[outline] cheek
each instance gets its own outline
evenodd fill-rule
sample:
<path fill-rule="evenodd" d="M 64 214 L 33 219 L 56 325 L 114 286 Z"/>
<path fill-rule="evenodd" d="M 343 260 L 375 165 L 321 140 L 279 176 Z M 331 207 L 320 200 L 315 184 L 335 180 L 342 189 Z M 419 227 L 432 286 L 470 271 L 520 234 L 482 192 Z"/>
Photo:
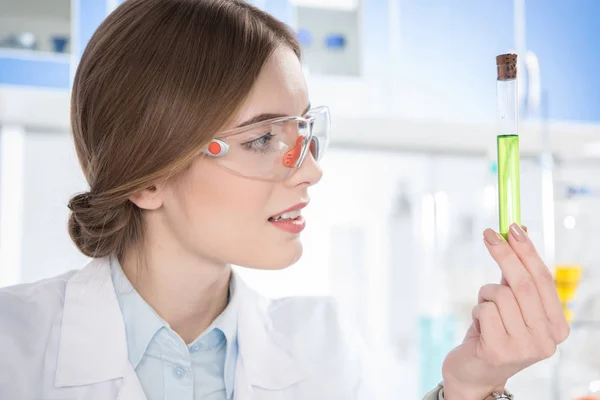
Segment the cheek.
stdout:
<path fill-rule="evenodd" d="M 257 232 L 266 226 L 268 217 L 268 206 L 274 191 L 274 184 L 246 179 L 233 174 L 207 160 L 199 160 L 178 183 L 173 193 L 172 203 L 176 204 L 174 213 L 169 217 L 180 239 L 195 250 L 221 253 L 224 256 L 230 254 L 233 247 L 241 248 L 240 243 L 250 244 L 256 240 Z"/>
<path fill-rule="evenodd" d="M 189 209 L 192 213 L 196 210 L 204 214 L 220 214 L 219 218 L 227 218 L 227 215 L 241 217 L 245 215 L 244 219 L 266 220 L 265 214 L 273 191 L 273 184 L 245 179 L 234 174 L 209 162 L 205 161 L 190 175 L 191 181 L 188 197 Z"/>
<path fill-rule="evenodd" d="M 163 208 L 163 226 L 171 237 L 161 237 L 168 241 L 174 239 L 173 248 L 219 263 L 238 265 L 259 269 L 278 269 L 287 267 L 298 259 L 302 253 L 302 246 L 299 238 L 280 231 L 268 221 L 269 216 L 279 207 L 286 204 L 282 199 L 296 197 L 286 192 L 290 189 L 276 183 L 264 182 L 242 178 L 206 160 L 201 160 L 172 186 Z"/>

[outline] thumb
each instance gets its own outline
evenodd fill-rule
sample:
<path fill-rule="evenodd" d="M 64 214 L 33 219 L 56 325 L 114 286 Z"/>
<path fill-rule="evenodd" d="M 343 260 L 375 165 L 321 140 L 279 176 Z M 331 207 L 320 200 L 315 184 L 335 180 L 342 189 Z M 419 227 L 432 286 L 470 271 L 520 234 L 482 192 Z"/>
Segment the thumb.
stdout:
<path fill-rule="evenodd" d="M 465 343 L 473 340 L 477 340 L 480 338 L 480 334 L 479 321 L 473 321 L 473 322 L 467 331 L 463 339 L 463 343 Z"/>

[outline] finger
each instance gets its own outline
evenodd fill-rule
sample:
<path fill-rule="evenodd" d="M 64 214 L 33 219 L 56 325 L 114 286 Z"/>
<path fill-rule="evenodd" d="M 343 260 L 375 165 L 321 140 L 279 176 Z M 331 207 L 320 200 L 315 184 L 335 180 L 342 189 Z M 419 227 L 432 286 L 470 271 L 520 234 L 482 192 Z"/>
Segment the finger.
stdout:
<path fill-rule="evenodd" d="M 568 328 L 556 289 L 554 279 L 548 268 L 540 256 L 531 240 L 525 232 L 515 224 L 511 226 L 509 236 L 509 243 L 531 276 L 537 288 L 542 305 L 554 336 L 557 342 L 562 342 L 568 334 Z"/>
<path fill-rule="evenodd" d="M 513 292 L 517 301 L 526 326 L 532 329 L 541 331 L 547 329 L 547 319 L 546 314 L 541 302 L 540 296 L 533 278 L 513 249 L 501 236 L 489 228 L 484 233 L 486 246 L 491 255 L 500 267 L 508 285 Z"/>
<path fill-rule="evenodd" d="M 492 302 L 496 304 L 504 326 L 509 335 L 514 336 L 521 336 L 526 333 L 526 326 L 517 301 L 512 291 L 509 287 L 498 284 L 489 284 L 482 287 L 479 292 L 479 303 Z"/>
<path fill-rule="evenodd" d="M 473 307 L 472 316 L 475 321 L 478 321 L 482 340 L 490 344 L 493 343 L 499 343 L 506 340 L 508 333 L 505 328 L 498 309 L 495 303 L 491 302 L 485 302 Z"/>
<path fill-rule="evenodd" d="M 502 275 L 501 281 L 500 284 L 505 286 L 509 286 L 507 282 L 505 277 Z M 522 227 L 525 232 L 528 233 L 528 227 L 524 225 Z"/>

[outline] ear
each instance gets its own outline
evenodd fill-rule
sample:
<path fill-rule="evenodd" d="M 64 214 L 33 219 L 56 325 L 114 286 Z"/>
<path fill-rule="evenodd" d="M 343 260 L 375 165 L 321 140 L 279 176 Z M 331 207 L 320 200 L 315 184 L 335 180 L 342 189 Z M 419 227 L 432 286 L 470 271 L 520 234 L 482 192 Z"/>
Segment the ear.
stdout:
<path fill-rule="evenodd" d="M 129 200 L 141 209 L 150 210 L 156 210 L 160 208 L 163 204 L 164 184 L 154 184 L 149 187 L 145 189 L 136 192 L 129 196 Z"/>

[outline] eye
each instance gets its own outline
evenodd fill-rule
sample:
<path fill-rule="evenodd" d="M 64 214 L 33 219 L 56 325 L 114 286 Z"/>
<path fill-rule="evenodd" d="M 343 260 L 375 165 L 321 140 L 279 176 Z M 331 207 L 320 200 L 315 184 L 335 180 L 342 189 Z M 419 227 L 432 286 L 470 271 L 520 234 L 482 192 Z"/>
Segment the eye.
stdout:
<path fill-rule="evenodd" d="M 269 151 L 269 143 L 275 135 L 272 135 L 269 131 L 267 133 L 254 140 L 241 144 L 246 150 L 250 150 L 258 152 L 262 152 L 265 153 Z"/>

